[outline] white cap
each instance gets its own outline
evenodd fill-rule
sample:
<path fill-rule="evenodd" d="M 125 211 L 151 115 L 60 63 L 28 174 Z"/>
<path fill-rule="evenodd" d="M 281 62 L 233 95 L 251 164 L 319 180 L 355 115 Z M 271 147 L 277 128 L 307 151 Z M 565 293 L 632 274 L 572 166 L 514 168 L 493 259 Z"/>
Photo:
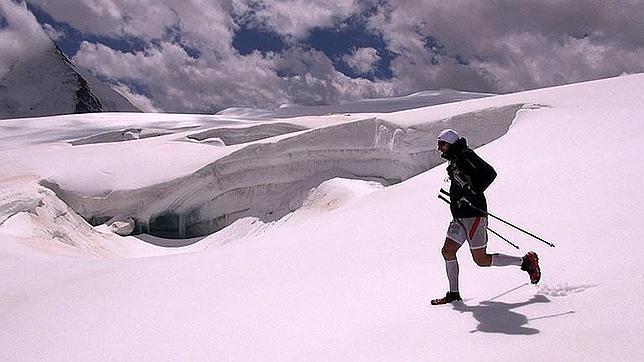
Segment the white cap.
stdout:
<path fill-rule="evenodd" d="M 452 129 L 446 129 L 442 131 L 441 131 L 439 135 L 438 136 L 438 141 L 442 141 L 450 144 L 454 144 L 459 138 L 460 140 L 460 135 L 455 131 Z"/>

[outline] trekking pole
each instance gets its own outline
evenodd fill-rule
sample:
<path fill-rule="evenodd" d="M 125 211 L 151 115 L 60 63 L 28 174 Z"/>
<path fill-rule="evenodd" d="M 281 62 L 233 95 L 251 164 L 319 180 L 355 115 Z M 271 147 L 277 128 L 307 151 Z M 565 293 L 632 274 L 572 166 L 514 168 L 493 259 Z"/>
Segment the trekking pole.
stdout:
<path fill-rule="evenodd" d="M 487 227 L 487 231 L 488 230 L 492 233 L 500 238 L 512 246 L 517 249 L 521 249 L 519 247 L 495 231 Z M 448 203 L 449 204 L 451 204 L 451 202 L 442 195 L 438 195 L 438 198 Z"/>
<path fill-rule="evenodd" d="M 505 241 L 512 246 L 518 250 L 521 249 L 516 245 L 514 244 L 510 241 L 495 231 L 491 229 L 488 227 L 487 229 L 492 233 L 498 237 Z"/>
<path fill-rule="evenodd" d="M 444 201 L 449 204 L 452 204 L 450 203 L 452 202 L 447 199 L 442 195 L 438 195 L 438 198 Z"/>
<path fill-rule="evenodd" d="M 555 247 L 555 245 L 532 233 L 513 224 L 501 218 L 483 210 L 473 205 L 472 205 L 470 201 L 463 197 L 461 201 L 465 202 L 468 206 L 474 209 L 498 220 L 532 237 L 550 246 L 551 247 Z M 439 191 L 444 194 L 448 195 L 450 194 L 446 191 L 442 189 Z"/>

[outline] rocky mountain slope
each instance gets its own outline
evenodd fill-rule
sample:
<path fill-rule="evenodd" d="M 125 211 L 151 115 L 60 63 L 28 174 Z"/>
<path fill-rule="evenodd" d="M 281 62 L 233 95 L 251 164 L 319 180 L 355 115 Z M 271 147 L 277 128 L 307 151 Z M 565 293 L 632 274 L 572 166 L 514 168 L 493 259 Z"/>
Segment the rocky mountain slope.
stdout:
<path fill-rule="evenodd" d="M 123 112 L 140 112 L 126 98 L 103 82 L 79 67 L 67 58 L 53 42 L 50 46 L 35 56 L 26 59 L 22 59 L 13 64 L 8 72 L 0 81 L 0 119 L 44 116 L 74 113 L 125 111 Z"/>

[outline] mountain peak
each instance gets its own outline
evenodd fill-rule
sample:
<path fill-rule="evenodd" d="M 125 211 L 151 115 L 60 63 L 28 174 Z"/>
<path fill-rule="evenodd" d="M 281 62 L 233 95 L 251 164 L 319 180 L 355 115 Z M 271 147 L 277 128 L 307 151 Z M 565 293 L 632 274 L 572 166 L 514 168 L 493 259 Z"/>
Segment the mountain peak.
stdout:
<path fill-rule="evenodd" d="M 52 115 L 76 113 L 126 111 L 131 112 L 140 112 L 126 98 L 92 75 L 87 71 L 74 64 L 70 59 L 63 54 L 56 44 L 52 40 L 51 45 L 33 57 L 19 60 L 11 66 L 9 71 L 0 81 L 0 119 L 7 118 L 35 117 Z"/>

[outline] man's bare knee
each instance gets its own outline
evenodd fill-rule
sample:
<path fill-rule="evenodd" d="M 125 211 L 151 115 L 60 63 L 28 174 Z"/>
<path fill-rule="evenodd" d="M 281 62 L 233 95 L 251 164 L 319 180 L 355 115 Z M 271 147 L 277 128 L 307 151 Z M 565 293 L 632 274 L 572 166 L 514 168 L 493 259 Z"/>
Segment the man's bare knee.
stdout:
<path fill-rule="evenodd" d="M 456 253 L 460 247 L 461 246 L 457 243 L 449 239 L 446 239 L 444 244 L 441 250 L 441 252 L 445 260 L 452 260 L 456 258 Z"/>
<path fill-rule="evenodd" d="M 473 250 L 472 255 L 474 260 L 477 265 L 481 267 L 487 267 L 491 265 L 491 256 L 487 254 L 483 251 L 482 253 L 480 252 L 474 252 Z"/>
<path fill-rule="evenodd" d="M 477 265 L 481 267 L 485 267 L 489 266 L 483 258 L 475 258 L 474 260 Z"/>
<path fill-rule="evenodd" d="M 444 246 L 441 251 L 443 256 L 445 260 L 451 260 L 455 258 L 455 254 L 457 254 L 453 250 Z"/>

